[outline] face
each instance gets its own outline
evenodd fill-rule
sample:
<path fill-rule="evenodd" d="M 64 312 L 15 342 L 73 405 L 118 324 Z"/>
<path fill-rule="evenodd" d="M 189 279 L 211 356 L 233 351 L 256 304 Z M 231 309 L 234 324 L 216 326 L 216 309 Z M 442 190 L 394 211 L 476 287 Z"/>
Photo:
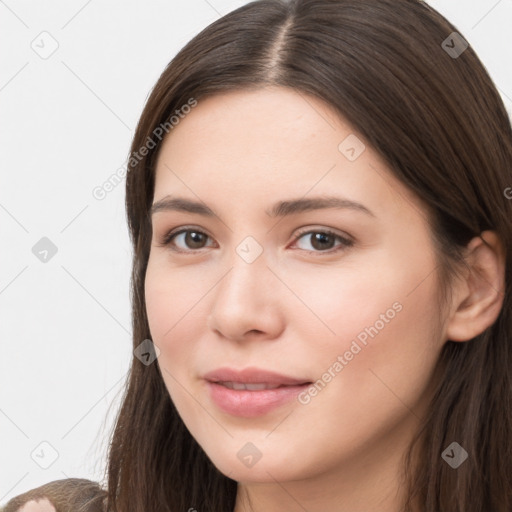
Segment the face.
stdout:
<path fill-rule="evenodd" d="M 145 282 L 146 305 L 152 339 L 160 351 L 158 361 L 168 392 L 187 428 L 221 472 L 240 482 L 263 482 L 300 480 L 341 472 L 383 459 L 417 427 L 436 360 L 441 349 L 436 312 L 435 259 L 426 217 L 421 203 L 396 180 L 362 136 L 319 99 L 282 88 L 267 88 L 256 91 L 233 92 L 204 99 L 175 127 L 164 142 L 157 162 L 154 204 L 169 198 L 181 198 L 208 206 L 213 215 L 161 207 L 152 214 L 153 238 Z M 204 375 L 221 367 L 242 370 L 250 367 L 275 372 L 310 384 L 273 391 L 234 391 L 206 382 Z M 360 204 L 309 209 L 283 207 L 279 216 L 269 214 L 276 203 L 331 197 Z"/>

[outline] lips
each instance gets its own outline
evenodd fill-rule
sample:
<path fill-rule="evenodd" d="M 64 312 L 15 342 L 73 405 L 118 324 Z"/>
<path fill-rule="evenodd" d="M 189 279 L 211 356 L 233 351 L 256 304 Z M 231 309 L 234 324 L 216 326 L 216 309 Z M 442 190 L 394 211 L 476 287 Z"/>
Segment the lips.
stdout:
<path fill-rule="evenodd" d="M 208 381 L 217 383 L 233 389 L 247 389 L 256 391 L 262 389 L 274 389 L 278 387 L 289 386 L 297 386 L 312 383 L 308 378 L 296 378 L 284 375 L 274 372 L 254 367 L 250 367 L 240 370 L 225 367 L 214 370 L 205 374 L 203 378 Z M 258 388 L 252 385 L 259 385 L 264 387 Z"/>
<path fill-rule="evenodd" d="M 252 383 L 230 382 L 224 382 L 220 381 L 216 383 L 226 387 L 230 389 L 237 390 L 262 391 L 263 390 L 276 389 L 285 385 L 272 384 L 262 383 Z"/>
<path fill-rule="evenodd" d="M 310 384 L 280 385 L 272 389 L 252 390 L 248 388 L 260 385 L 253 383 L 249 384 L 237 383 L 231 383 L 234 385 L 243 387 L 243 389 L 228 388 L 229 382 L 224 383 L 205 380 L 205 389 L 210 400 L 219 410 L 231 416 L 243 418 L 250 418 L 261 417 L 282 406 L 292 403 L 297 407 L 298 402 L 297 397 Z M 281 376 L 279 380 L 298 381 L 289 377 Z M 264 388 L 271 385 L 262 384 Z M 257 377 L 261 379 L 261 374 Z M 275 373 L 272 378 L 276 378 Z"/>

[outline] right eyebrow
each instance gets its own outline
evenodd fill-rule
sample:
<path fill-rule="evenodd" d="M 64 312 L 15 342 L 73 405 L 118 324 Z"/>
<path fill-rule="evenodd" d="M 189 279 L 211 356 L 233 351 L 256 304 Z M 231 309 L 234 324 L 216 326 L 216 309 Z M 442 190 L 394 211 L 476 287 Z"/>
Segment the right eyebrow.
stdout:
<path fill-rule="evenodd" d="M 166 211 L 181 211 L 189 213 L 193 213 L 205 216 L 212 217 L 216 214 L 207 206 L 202 203 L 183 198 L 167 196 L 151 205 L 150 213 L 151 217 L 155 212 Z"/>

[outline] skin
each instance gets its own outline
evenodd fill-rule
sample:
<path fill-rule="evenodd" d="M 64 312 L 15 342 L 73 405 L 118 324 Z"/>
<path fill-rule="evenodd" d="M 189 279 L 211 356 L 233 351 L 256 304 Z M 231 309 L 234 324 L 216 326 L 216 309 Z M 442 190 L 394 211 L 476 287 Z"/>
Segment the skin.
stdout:
<path fill-rule="evenodd" d="M 154 203 L 169 194 L 204 202 L 217 213 L 217 217 L 165 210 L 152 215 L 153 237 L 145 284 L 146 304 L 152 339 L 161 352 L 157 360 L 170 396 L 186 426 L 218 469 L 239 483 L 235 512 L 249 511 L 245 497 L 250 495 L 254 512 L 294 511 L 397 512 L 402 496 L 399 479 L 401 459 L 426 410 L 433 370 L 445 340 L 467 341 L 493 323 L 501 310 L 504 267 L 500 243 L 491 231 L 485 233 L 489 248 L 476 237 L 468 247 L 468 261 L 479 269 L 480 279 L 472 271 L 454 284 L 453 300 L 442 318 L 437 318 L 434 250 L 423 205 L 390 172 L 376 152 L 345 121 L 319 99 L 287 89 L 272 87 L 254 91 L 232 92 L 203 99 L 165 138 L 157 164 Z M 242 418 L 223 413 L 209 397 L 202 375 L 216 368 L 256 366 L 311 381 L 319 380 L 365 328 L 374 325 L 397 301 L 402 307 L 350 361 L 306 405 L 293 400 L 257 418 Z M 342 196 L 364 204 L 375 216 L 351 210 L 327 209 L 301 213 L 281 220 L 268 217 L 264 211 L 277 201 L 325 194 Z M 355 241 L 353 246 L 340 249 L 340 239 L 330 238 L 320 247 L 310 233 L 294 241 L 301 227 L 320 232 L 328 228 Z M 164 235 L 181 226 L 206 233 L 202 238 L 186 240 L 183 234 L 174 238 L 174 246 L 184 254 L 159 245 Z M 367 148 L 352 162 L 337 147 L 349 134 L 355 134 Z M 235 250 L 248 235 L 255 239 L 264 252 L 249 264 Z M 249 441 L 263 454 L 251 468 L 241 462 L 236 453 Z"/>

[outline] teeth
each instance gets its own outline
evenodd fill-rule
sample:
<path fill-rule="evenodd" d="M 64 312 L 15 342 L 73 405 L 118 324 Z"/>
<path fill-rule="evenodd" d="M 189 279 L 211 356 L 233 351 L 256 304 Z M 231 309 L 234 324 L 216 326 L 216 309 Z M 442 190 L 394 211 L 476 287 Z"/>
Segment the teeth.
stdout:
<path fill-rule="evenodd" d="M 228 382 L 220 382 L 218 383 L 230 389 L 239 390 L 245 390 L 256 391 L 270 389 L 275 389 L 281 386 L 276 384 L 275 385 L 271 384 L 259 383 L 246 383 L 232 382 L 226 381 Z"/>

